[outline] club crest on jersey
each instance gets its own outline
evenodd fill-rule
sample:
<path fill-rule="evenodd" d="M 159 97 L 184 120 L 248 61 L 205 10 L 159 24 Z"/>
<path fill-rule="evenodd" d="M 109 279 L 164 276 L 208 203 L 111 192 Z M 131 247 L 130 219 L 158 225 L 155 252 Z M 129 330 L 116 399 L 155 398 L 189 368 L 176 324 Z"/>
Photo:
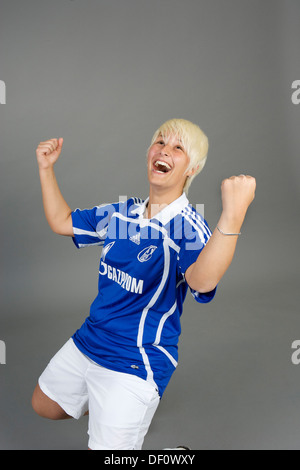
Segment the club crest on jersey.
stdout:
<path fill-rule="evenodd" d="M 152 255 L 157 248 L 157 246 L 152 245 L 144 249 L 139 253 L 137 257 L 140 262 L 145 262 L 149 260 L 152 256 Z"/>

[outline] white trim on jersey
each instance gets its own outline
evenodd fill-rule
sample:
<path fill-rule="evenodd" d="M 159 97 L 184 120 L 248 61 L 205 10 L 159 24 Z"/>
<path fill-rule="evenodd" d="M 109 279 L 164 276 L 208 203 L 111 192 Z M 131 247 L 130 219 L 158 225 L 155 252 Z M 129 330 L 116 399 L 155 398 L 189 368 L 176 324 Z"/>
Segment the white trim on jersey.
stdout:
<path fill-rule="evenodd" d="M 156 349 L 157 348 L 166 355 L 171 362 L 175 368 L 176 368 L 178 364 L 177 362 L 171 355 L 167 350 L 160 345 L 155 345 Z"/>
<path fill-rule="evenodd" d="M 173 314 L 177 306 L 177 301 L 175 301 L 175 302 L 169 311 L 164 314 L 161 319 L 159 323 L 155 340 L 153 344 L 156 346 L 158 346 L 160 342 L 161 338 L 161 335 L 164 324 L 168 317 Z"/>
<path fill-rule="evenodd" d="M 193 221 L 191 215 L 185 212 L 185 210 L 181 212 L 183 216 L 197 232 L 201 241 L 205 246 L 206 242 L 206 241 L 203 234 L 203 231 L 200 225 L 195 222 L 197 221 Z"/>
<path fill-rule="evenodd" d="M 94 238 L 100 240 L 94 243 L 78 243 L 78 247 L 81 248 L 89 246 L 100 246 L 104 244 L 104 241 L 102 237 L 96 232 L 89 231 L 73 227 L 73 231 L 74 235 L 82 235 L 94 237 Z"/>
<path fill-rule="evenodd" d="M 143 340 L 144 328 L 146 319 L 149 309 L 153 307 L 162 291 L 167 280 L 169 274 L 170 262 L 170 256 L 168 244 L 165 238 L 163 242 L 164 254 L 164 268 L 163 273 L 160 284 L 158 288 L 150 300 L 148 304 L 143 310 L 138 330 L 137 345 L 139 348 L 143 358 L 145 367 L 147 372 L 147 380 L 153 383 L 153 372 L 150 365 L 148 357 L 143 346 Z"/>
<path fill-rule="evenodd" d="M 200 215 L 195 212 L 190 206 L 187 206 L 186 209 L 188 213 L 192 218 L 198 225 L 207 236 L 209 238 L 212 234 L 208 227 L 207 226 L 204 222 L 204 221 L 200 216 Z"/>
<path fill-rule="evenodd" d="M 117 217 L 127 222 L 134 223 L 141 226 L 141 227 L 145 227 L 148 226 L 162 232 L 164 236 L 164 239 L 168 241 L 169 246 L 172 247 L 178 254 L 180 251 L 180 247 L 170 238 L 169 238 L 167 230 L 159 225 L 153 222 L 152 222 L 148 219 L 142 219 L 142 221 L 139 219 L 135 219 L 129 218 L 120 213 L 116 212 L 112 215 L 112 217 Z"/>
<path fill-rule="evenodd" d="M 172 363 L 175 368 L 176 368 L 178 364 L 177 362 L 169 352 L 163 347 L 159 344 L 161 339 L 161 334 L 165 323 L 168 318 L 175 312 L 177 305 L 177 301 L 175 301 L 175 302 L 169 311 L 164 314 L 161 319 L 159 323 L 155 340 L 153 344 L 156 347 L 164 353 L 169 359 Z"/>
<path fill-rule="evenodd" d="M 73 231 L 74 235 L 81 235 L 93 237 L 97 239 L 100 239 L 100 241 L 93 243 L 78 243 L 78 247 L 81 248 L 89 246 L 93 246 L 97 245 L 100 246 L 104 244 L 104 238 L 107 232 L 107 227 L 98 232 L 88 231 L 86 230 L 73 227 Z"/>
<path fill-rule="evenodd" d="M 90 243 L 86 244 L 78 243 L 78 247 L 81 248 L 89 246 L 100 246 L 104 244 L 104 241 L 100 241 L 95 243 Z"/>
<path fill-rule="evenodd" d="M 159 225 L 147 219 L 135 219 L 129 218 L 117 212 L 115 212 L 111 217 L 117 217 L 124 221 L 138 224 L 142 226 L 148 226 L 162 232 L 164 236 L 163 244 L 164 250 L 164 268 L 161 282 L 148 304 L 143 310 L 139 325 L 137 340 L 137 346 L 138 346 L 143 359 L 144 364 L 147 374 L 147 381 L 154 383 L 153 374 L 147 354 L 143 345 L 143 338 L 145 322 L 149 309 L 153 307 L 164 287 L 169 274 L 170 264 L 170 256 L 169 247 L 173 248 L 178 253 L 180 252 L 180 248 L 173 240 L 169 238 L 167 230 Z M 161 345 L 153 343 L 154 345 L 166 355 L 175 367 L 177 367 L 177 362 Z M 161 334 L 163 325 L 167 318 L 167 315 L 162 323 L 159 323 L 158 328 L 162 327 L 159 334 L 159 341 Z M 175 303 L 171 310 L 174 309 L 170 314 L 174 312 L 177 304 Z M 156 338 L 158 338 L 158 334 L 156 334 Z"/>
<path fill-rule="evenodd" d="M 100 238 L 98 233 L 93 231 L 88 231 L 83 229 L 75 228 L 74 226 L 73 231 L 75 235 L 85 235 Z"/>

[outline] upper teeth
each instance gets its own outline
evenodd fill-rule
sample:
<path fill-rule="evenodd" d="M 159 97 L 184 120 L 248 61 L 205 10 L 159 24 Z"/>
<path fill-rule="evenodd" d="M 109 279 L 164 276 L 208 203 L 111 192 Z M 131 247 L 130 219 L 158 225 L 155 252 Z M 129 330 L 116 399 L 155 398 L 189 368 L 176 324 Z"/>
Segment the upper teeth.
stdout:
<path fill-rule="evenodd" d="M 161 165 L 164 166 L 169 170 L 171 170 L 171 166 L 165 162 L 163 161 L 159 161 L 159 160 L 155 162 L 155 166 Z"/>

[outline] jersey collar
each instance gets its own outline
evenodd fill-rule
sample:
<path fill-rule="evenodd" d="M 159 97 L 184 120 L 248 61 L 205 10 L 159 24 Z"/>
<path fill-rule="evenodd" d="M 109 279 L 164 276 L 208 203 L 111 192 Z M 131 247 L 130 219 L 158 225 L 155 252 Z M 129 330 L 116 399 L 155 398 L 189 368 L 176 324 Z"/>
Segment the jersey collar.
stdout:
<path fill-rule="evenodd" d="M 156 220 L 160 222 L 165 225 L 183 210 L 183 208 L 190 204 L 185 192 L 183 192 L 182 195 L 160 211 L 156 216 L 149 220 Z M 149 196 L 143 203 L 137 205 L 137 207 L 130 213 L 139 215 L 139 219 L 148 220 L 149 219 L 143 219 L 144 212 L 149 200 Z"/>

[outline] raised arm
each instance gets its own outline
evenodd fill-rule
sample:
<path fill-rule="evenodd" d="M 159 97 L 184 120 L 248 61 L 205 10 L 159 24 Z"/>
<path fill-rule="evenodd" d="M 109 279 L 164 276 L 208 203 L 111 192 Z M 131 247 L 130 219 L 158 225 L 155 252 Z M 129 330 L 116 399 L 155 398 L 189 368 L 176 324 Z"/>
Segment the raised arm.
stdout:
<path fill-rule="evenodd" d="M 37 162 L 38 162 L 44 209 L 47 220 L 51 229 L 58 234 L 68 236 L 73 236 L 72 220 L 71 215 L 72 211 L 63 197 L 59 188 L 54 171 L 54 164 L 58 159 L 62 149 L 63 142 L 63 138 L 57 139 L 54 138 L 40 143 L 36 150 Z"/>
<path fill-rule="evenodd" d="M 208 292 L 214 289 L 221 279 L 230 265 L 232 261 L 236 247 L 237 240 L 248 208 L 255 196 L 256 180 L 250 176 L 241 175 L 239 176 L 233 176 L 223 181 L 221 185 L 223 210 L 217 226 L 208 242 L 198 257 L 196 262 L 189 267 L 185 274 L 186 280 L 190 287 L 199 292 Z"/>

